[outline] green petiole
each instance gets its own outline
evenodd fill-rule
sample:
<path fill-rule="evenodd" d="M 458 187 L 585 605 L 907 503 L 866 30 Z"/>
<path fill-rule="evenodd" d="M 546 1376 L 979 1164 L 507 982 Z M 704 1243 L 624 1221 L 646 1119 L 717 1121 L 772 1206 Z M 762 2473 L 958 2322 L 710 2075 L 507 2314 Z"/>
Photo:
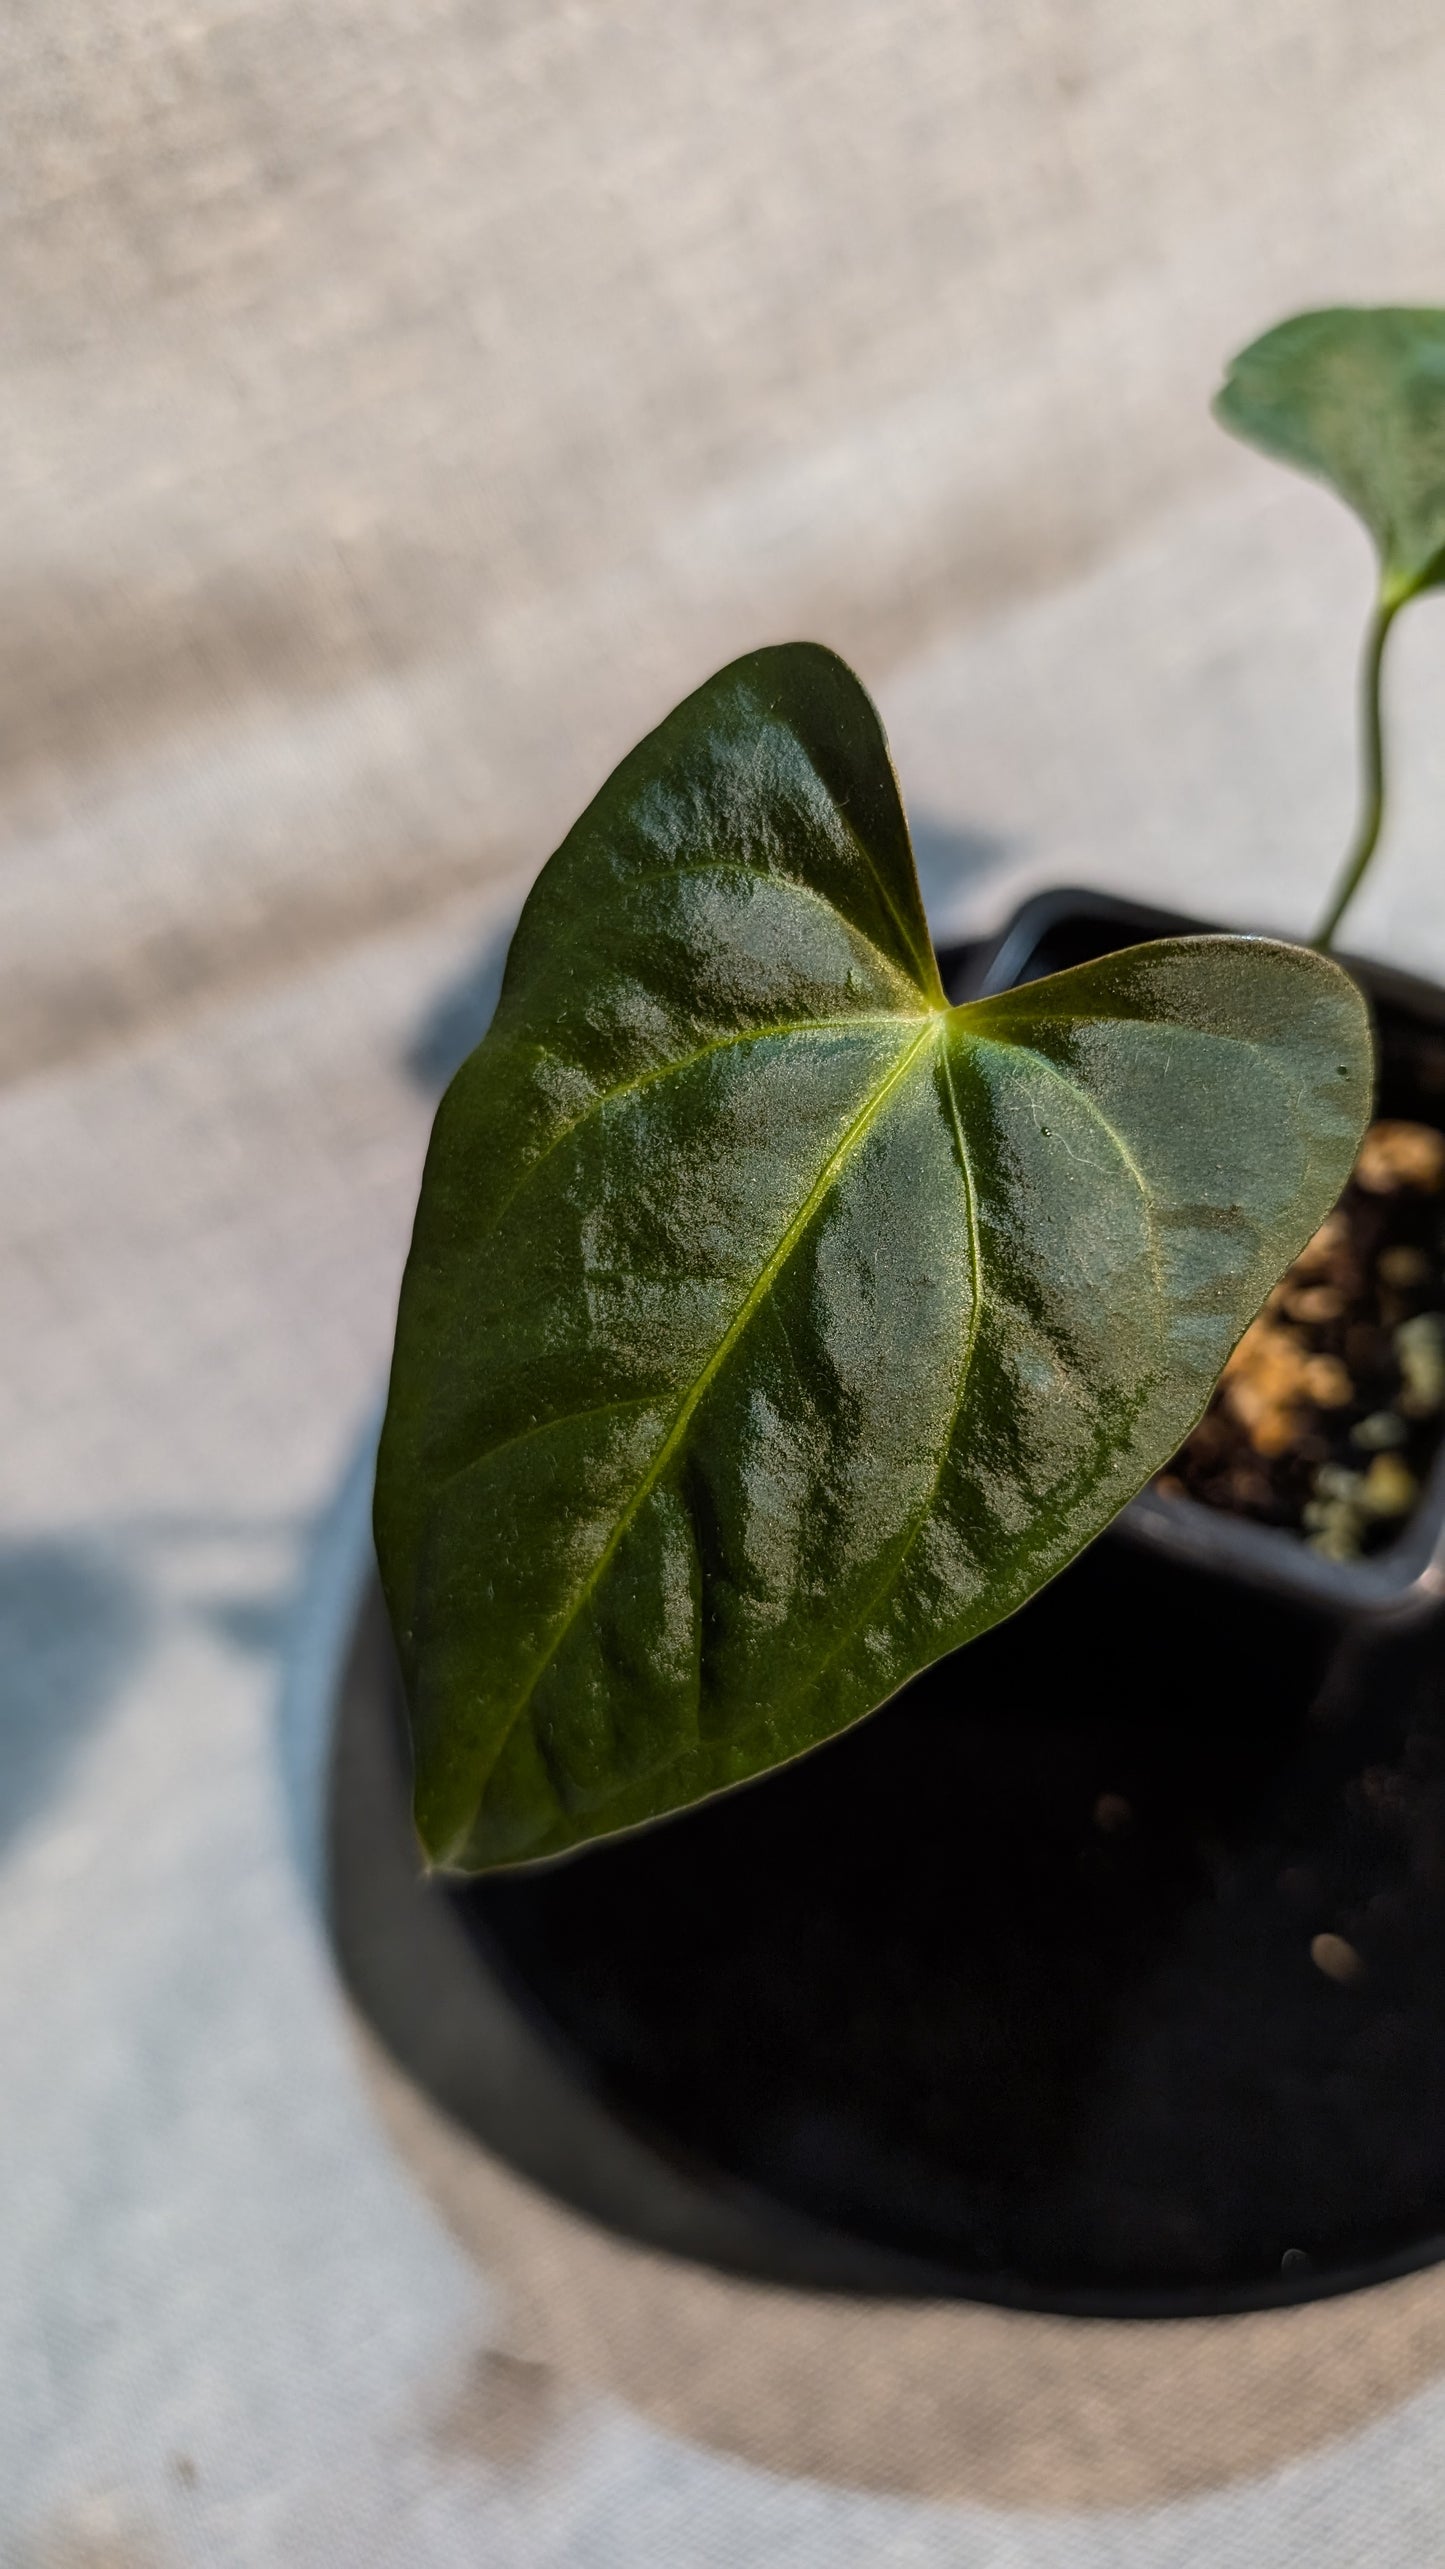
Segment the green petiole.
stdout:
<path fill-rule="evenodd" d="M 1317 951 L 1330 952 L 1345 912 L 1364 877 L 1381 835 L 1386 798 L 1382 697 L 1382 669 L 1386 641 L 1398 609 L 1409 592 L 1381 595 L 1367 630 L 1360 685 L 1361 803 L 1355 835 L 1324 917 L 1312 941 Z"/>

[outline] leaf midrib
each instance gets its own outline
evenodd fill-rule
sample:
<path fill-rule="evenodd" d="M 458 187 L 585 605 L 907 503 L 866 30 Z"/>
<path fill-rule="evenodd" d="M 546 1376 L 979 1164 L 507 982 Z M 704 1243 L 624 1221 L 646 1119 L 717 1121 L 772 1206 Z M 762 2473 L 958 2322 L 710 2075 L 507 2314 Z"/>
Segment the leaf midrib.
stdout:
<path fill-rule="evenodd" d="M 929 1517 L 943 1479 L 972 1374 L 984 1311 L 984 1285 L 977 1181 L 966 1144 L 954 1081 L 950 1043 L 945 1039 L 940 1058 L 967 1212 L 971 1297 L 970 1318 L 953 1399 L 930 1484 L 880 1578 L 856 1612 L 846 1622 L 823 1657 L 795 1691 L 788 1708 L 817 1683 L 845 1649 L 867 1627 L 883 1598 L 895 1587 Z"/>
<path fill-rule="evenodd" d="M 684 1395 L 653 1458 L 627 1505 L 623 1508 L 591 1572 L 548 1637 L 502 1723 L 494 1751 L 467 1820 L 440 1861 L 451 1861 L 461 1852 L 474 1827 L 490 1781 L 508 1741 L 527 1708 L 543 1675 L 598 1587 L 632 1523 L 666 1471 L 700 1403 L 835 1184 L 839 1174 L 927 1044 L 938 1039 L 949 1012 L 932 1009 L 882 1081 L 864 1101 L 753 1282 L 723 1336 Z"/>
<path fill-rule="evenodd" d="M 951 1045 L 945 1041 L 942 1055 L 944 1079 L 967 1207 L 972 1301 L 970 1323 L 948 1422 L 928 1491 L 877 1583 L 790 1700 L 795 1701 L 814 1686 L 850 1643 L 866 1630 L 884 1597 L 896 1586 L 931 1513 L 953 1445 L 972 1372 L 983 1317 L 985 1295 L 977 1183 L 966 1144 L 954 1081 Z M 1157 1230 L 1148 1186 L 1128 1144 L 1086 1089 L 1035 1047 L 974 1032 L 957 1023 L 965 1016 L 962 1008 L 949 1011 L 959 1039 L 968 1047 L 1018 1053 L 1043 1068 L 1089 1109 L 1141 1193 L 1150 1261 L 1162 1314 L 1164 1285 Z"/>

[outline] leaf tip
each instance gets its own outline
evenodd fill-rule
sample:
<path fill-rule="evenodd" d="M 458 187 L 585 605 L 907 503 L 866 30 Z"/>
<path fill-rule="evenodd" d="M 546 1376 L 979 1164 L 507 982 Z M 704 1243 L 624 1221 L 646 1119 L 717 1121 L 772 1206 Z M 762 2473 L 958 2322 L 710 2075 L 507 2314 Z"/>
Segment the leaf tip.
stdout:
<path fill-rule="evenodd" d="M 472 1810 L 459 1818 L 455 1791 L 448 1793 L 441 1778 L 429 1776 L 419 1764 L 413 1787 L 413 1828 L 427 1877 L 461 1868 L 476 1816 Z"/>

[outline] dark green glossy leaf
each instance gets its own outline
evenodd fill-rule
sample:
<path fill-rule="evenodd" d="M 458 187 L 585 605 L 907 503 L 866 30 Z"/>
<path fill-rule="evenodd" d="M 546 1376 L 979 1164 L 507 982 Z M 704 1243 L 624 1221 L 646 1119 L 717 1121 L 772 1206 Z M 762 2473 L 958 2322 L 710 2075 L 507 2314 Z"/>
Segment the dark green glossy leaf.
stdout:
<path fill-rule="evenodd" d="M 1299 315 L 1267 333 L 1236 357 L 1214 407 L 1221 422 L 1241 437 L 1334 486 L 1371 529 L 1380 553 L 1383 597 L 1389 605 L 1445 579 L 1445 311 L 1431 308 L 1337 309 Z"/>
<path fill-rule="evenodd" d="M 1195 1423 L 1228 1350 L 1347 1177 L 1368 1104 L 1368 1031 L 1355 988 L 1322 958 L 1260 940 L 1195 939 L 1142 948 L 984 1003 L 950 1010 L 940 989 L 885 741 L 864 691 L 830 653 L 796 645 L 750 656 L 708 683 L 623 763 L 542 874 L 519 924 L 494 1025 L 439 1108 L 404 1288 L 377 1490 L 377 1541 L 414 1723 L 419 1831 L 436 1860 L 475 1868 L 550 1853 L 685 1804 L 799 1753 L 871 1709 L 921 1666 L 1015 1608 L 1098 1531 Z"/>

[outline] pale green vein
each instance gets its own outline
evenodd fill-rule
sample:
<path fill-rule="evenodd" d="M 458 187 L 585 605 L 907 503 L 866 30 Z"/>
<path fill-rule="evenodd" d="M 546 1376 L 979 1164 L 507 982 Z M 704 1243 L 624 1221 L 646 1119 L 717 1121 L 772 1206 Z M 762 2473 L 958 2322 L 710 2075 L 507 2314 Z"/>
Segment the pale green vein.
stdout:
<path fill-rule="evenodd" d="M 527 1426 L 468 1456 L 465 1462 L 439 1476 L 432 1485 L 432 1508 L 444 1491 L 484 1464 L 489 1464 L 548 1433 L 591 1421 L 603 1416 L 631 1409 L 644 1410 L 657 1404 L 656 1392 L 624 1395 L 577 1410 L 560 1412 L 550 1417 L 533 1421 Z"/>
<path fill-rule="evenodd" d="M 876 734 L 880 760 L 892 784 L 914 892 L 918 905 L 915 919 L 905 918 L 873 848 L 853 825 L 846 803 L 835 795 L 797 732 L 786 726 L 773 731 L 773 738 L 786 743 L 786 750 L 800 757 L 822 811 L 828 816 L 822 827 L 822 835 L 831 837 L 830 821 L 841 825 L 852 852 L 870 876 L 916 972 L 919 987 L 935 1005 L 943 1003 L 944 996 L 918 888 L 916 872 L 896 772 L 880 725 Z M 792 758 L 785 755 L 783 764 L 791 768 Z"/>
<path fill-rule="evenodd" d="M 949 1418 L 929 1486 L 877 1583 L 794 1693 L 793 1703 L 814 1689 L 843 1649 L 866 1629 L 884 1596 L 895 1586 L 932 1511 L 953 1446 L 971 1375 L 981 1326 L 984 1301 L 982 1250 L 976 1182 L 964 1135 L 952 1073 L 945 1020 L 939 1020 L 944 1033 L 941 1051 L 942 1081 L 947 1095 L 959 1169 L 964 1185 L 972 1302 L 969 1324 Z"/>
<path fill-rule="evenodd" d="M 857 1014 L 835 1019 L 814 1019 L 750 1028 L 715 1039 L 688 1054 L 656 1065 L 629 1080 L 597 1092 L 545 1145 L 490 1216 L 490 1228 L 494 1231 L 555 1152 L 589 1121 L 618 1102 L 686 1072 L 715 1055 L 756 1042 L 819 1035 L 847 1035 L 857 1030 L 913 1024 L 913 1017 L 900 1012 Z M 560 1060 L 538 1047 L 544 1058 Z"/>
<path fill-rule="evenodd" d="M 909 920 L 900 908 L 872 848 L 854 826 L 845 804 L 835 803 L 834 808 L 852 847 L 868 870 L 910 956 L 918 968 L 920 984 L 938 1004 L 945 1000 L 937 960 L 923 908 L 911 838 L 904 819 L 902 826 L 911 883 L 917 904 L 916 920 Z M 883 748 L 902 817 L 902 797 L 885 742 Z M 827 788 L 819 776 L 819 790 L 831 801 Z"/>
<path fill-rule="evenodd" d="M 845 1647 L 866 1629 L 884 1597 L 895 1587 L 931 1513 L 953 1447 L 973 1365 L 984 1307 L 983 1265 L 977 1189 L 955 1088 L 950 1048 L 946 1033 L 942 1049 L 943 1075 L 960 1168 L 965 1187 L 973 1301 L 970 1324 L 955 1397 L 930 1487 L 879 1581 L 795 1693 L 794 1702 L 814 1689 Z M 1151 1264 L 1162 1315 L 1164 1287 L 1149 1193 L 1142 1174 L 1127 1143 L 1088 1092 L 1033 1047 L 960 1029 L 961 1038 L 970 1044 L 1019 1055 L 1038 1063 L 1084 1105 L 1107 1135 L 1141 1192 Z"/>
<path fill-rule="evenodd" d="M 724 1334 L 683 1397 L 647 1469 L 618 1519 L 592 1570 L 551 1631 L 499 1729 L 491 1762 L 480 1781 L 474 1812 L 442 1861 L 453 1860 L 464 1847 L 507 1739 L 526 1710 L 538 1683 L 577 1619 L 595 1593 L 626 1534 L 674 1456 L 699 1405 L 834 1186 L 844 1166 L 866 1136 L 925 1044 L 934 1039 L 940 1019 L 930 1015 L 888 1073 L 855 1115 L 805 1198 L 757 1275 Z"/>
<path fill-rule="evenodd" d="M 872 875 L 884 904 L 917 971 L 919 986 L 936 1005 L 944 1003 L 944 993 L 926 920 L 920 915 L 916 928 L 907 920 L 897 904 L 871 849 L 854 829 L 844 810 L 840 808 L 840 815 L 852 844 Z"/>

